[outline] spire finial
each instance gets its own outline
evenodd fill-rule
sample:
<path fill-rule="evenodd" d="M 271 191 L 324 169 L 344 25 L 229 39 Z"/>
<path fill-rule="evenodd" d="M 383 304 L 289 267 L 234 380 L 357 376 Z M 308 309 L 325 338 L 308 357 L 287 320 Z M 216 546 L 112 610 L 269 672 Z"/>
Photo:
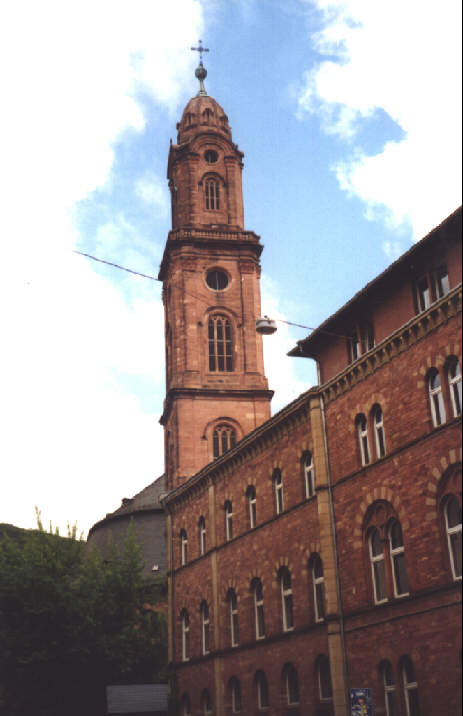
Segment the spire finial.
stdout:
<path fill-rule="evenodd" d="M 198 51 L 200 54 L 200 61 L 198 66 L 195 71 L 195 75 L 200 83 L 200 88 L 197 96 L 207 96 L 207 92 L 204 85 L 204 80 L 207 75 L 207 71 L 203 65 L 202 58 L 203 52 L 209 52 L 209 49 L 202 46 L 202 40 L 199 40 L 199 47 L 191 47 L 191 51 Z"/>

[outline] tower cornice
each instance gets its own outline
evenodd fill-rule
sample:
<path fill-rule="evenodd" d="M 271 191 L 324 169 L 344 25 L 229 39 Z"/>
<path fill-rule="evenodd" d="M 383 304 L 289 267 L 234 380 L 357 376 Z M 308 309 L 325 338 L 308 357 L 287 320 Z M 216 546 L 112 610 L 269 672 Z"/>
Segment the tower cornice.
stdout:
<path fill-rule="evenodd" d="M 171 410 L 176 398 L 182 397 L 185 398 L 201 398 L 205 397 L 210 398 L 215 398 L 222 401 L 227 398 L 231 399 L 248 398 L 264 399 L 270 401 L 274 394 L 273 390 L 250 388 L 252 389 L 208 388 L 171 388 L 166 395 L 163 413 L 159 420 L 160 425 L 164 425 L 167 423 Z"/>

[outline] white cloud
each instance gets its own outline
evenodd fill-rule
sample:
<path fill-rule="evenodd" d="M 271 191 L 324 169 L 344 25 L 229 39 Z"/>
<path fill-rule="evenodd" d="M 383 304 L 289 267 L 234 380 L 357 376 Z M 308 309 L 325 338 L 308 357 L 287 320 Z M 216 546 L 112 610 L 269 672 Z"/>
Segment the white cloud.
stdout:
<path fill-rule="evenodd" d="M 147 204 L 154 208 L 158 215 L 163 216 L 167 215 L 170 203 L 165 181 L 156 175 L 149 173 L 135 181 L 134 190 L 135 195 Z"/>
<path fill-rule="evenodd" d="M 2 402 L 2 449 L 0 458 L 4 489 L 0 509 L 0 520 L 27 526 L 34 524 L 34 503 L 41 507 L 44 519 L 50 518 L 63 528 L 68 518 L 86 530 L 94 521 L 118 506 L 121 497 L 136 492 L 162 472 L 162 434 L 155 415 L 143 403 L 163 392 L 162 307 L 157 283 L 126 275 L 120 291 L 94 271 L 89 261 L 70 252 L 77 239 L 73 213 L 77 202 L 108 181 L 113 166 L 115 147 L 125 132 L 142 132 L 146 121 L 139 93 L 149 94 L 162 108 L 174 112 L 197 59 L 188 50 L 192 38 L 201 36 L 202 16 L 200 0 L 176 0 L 175 4 L 145 0 L 81 0 L 30 2 L 19 1 L 0 6 L 0 60 L 2 109 L 0 135 L 0 167 L 2 258 L 0 269 L 0 298 L 3 307 L 0 375 Z M 135 269 L 151 274 L 160 247 L 152 247 L 121 214 L 99 229 L 97 246 L 118 245 L 129 265 L 136 261 Z M 131 386 L 135 380 L 147 391 L 143 400 L 133 397 Z M 129 288 L 138 282 L 136 292 Z"/>
<path fill-rule="evenodd" d="M 342 188 L 361 198 L 370 210 L 368 216 L 386 217 L 389 227 L 397 229 L 410 221 L 415 238 L 420 238 L 460 204 L 461 194 L 461 3 L 451 0 L 442 0 L 436 10 L 435 4 L 418 0 L 391 0 L 387 4 L 380 0 L 315 0 L 314 4 L 323 12 L 323 29 L 312 37 L 316 50 L 331 57 L 322 61 L 305 77 L 305 86 L 299 100 L 301 110 L 320 113 L 326 131 L 337 134 L 351 144 L 351 156 L 334 167 Z M 367 117 L 374 122 L 377 109 L 383 110 L 404 130 L 405 138 L 400 141 L 386 143 L 382 151 L 369 157 L 356 146 L 357 132 Z"/>

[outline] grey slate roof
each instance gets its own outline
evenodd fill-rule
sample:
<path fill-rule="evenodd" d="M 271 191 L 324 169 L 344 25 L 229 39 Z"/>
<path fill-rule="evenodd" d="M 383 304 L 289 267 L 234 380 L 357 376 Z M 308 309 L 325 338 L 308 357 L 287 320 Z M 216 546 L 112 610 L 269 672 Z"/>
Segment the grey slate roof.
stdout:
<path fill-rule="evenodd" d="M 151 714 L 160 713 L 167 713 L 168 691 L 168 684 L 145 684 L 141 685 L 112 685 L 106 687 L 107 703 L 107 714 L 136 714 L 147 713 Z"/>

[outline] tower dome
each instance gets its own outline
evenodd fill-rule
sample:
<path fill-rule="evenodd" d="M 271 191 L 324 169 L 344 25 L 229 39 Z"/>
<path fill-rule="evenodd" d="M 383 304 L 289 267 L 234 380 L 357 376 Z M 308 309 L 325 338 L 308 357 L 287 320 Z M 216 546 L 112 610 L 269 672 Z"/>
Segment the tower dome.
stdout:
<path fill-rule="evenodd" d="M 222 107 L 211 96 L 200 94 L 190 100 L 185 107 L 181 120 L 177 125 L 178 134 L 177 139 L 178 145 L 188 141 L 198 132 L 211 131 L 217 132 L 226 138 L 231 139 L 231 130 L 228 122 L 228 118 Z"/>

